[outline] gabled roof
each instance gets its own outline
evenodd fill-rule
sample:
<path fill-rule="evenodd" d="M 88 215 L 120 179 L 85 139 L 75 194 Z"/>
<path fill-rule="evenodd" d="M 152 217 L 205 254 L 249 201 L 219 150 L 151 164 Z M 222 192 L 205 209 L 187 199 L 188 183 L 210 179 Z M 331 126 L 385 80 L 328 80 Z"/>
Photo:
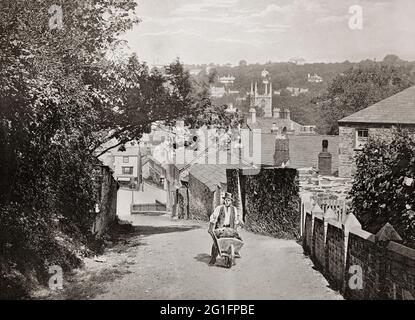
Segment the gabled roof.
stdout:
<path fill-rule="evenodd" d="M 241 168 L 241 167 L 237 165 L 225 164 L 194 164 L 190 169 L 189 174 L 209 188 L 211 191 L 215 191 L 217 186 L 221 184 L 221 183 L 226 184 L 227 180 L 226 175 L 226 169 Z"/>
<path fill-rule="evenodd" d="M 339 119 L 339 124 L 346 123 L 365 123 L 388 124 L 410 124 L 415 125 L 415 85 L 390 97 L 380 101 L 369 107 L 353 114 L 340 120 Z"/>

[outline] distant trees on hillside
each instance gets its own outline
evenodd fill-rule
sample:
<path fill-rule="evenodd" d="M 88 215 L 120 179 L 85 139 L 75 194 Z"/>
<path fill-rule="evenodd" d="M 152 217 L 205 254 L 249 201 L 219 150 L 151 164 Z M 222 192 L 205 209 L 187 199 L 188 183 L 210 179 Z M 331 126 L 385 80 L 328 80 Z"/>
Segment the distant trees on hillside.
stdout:
<path fill-rule="evenodd" d="M 215 65 L 211 64 L 209 74 L 202 72 L 199 76 L 200 80 L 221 86 L 217 81 L 218 76 L 232 75 L 236 78 L 232 90 L 239 90 L 241 97 L 251 90 L 251 82 L 258 82 L 258 90 L 263 90 L 261 73 L 265 68 L 269 73 L 273 86 L 273 90 L 281 90 L 281 95 L 274 95 L 273 106 L 281 108 L 286 107 L 290 108 L 292 119 L 302 124 L 317 124 L 319 133 L 338 134 L 337 120 L 369 106 L 374 103 L 398 92 L 414 84 L 414 71 L 415 62 L 404 61 L 395 55 L 389 54 L 381 61 L 377 62 L 367 59 L 357 63 L 346 61 L 339 63 L 318 63 L 299 65 L 284 62 L 260 64 L 245 64 L 246 60 L 241 60 L 238 66 L 234 67 Z M 295 87 L 308 88 L 309 92 L 294 98 L 284 90 L 287 86 Z M 307 81 L 307 75 L 315 73 L 324 78 L 322 83 L 312 83 Z M 236 96 L 231 96 L 221 99 L 221 103 L 235 103 Z M 246 112 L 250 108 L 243 103 L 241 112 Z"/>
<path fill-rule="evenodd" d="M 396 56 L 388 55 L 382 62 L 378 63 L 365 61 L 364 63 L 355 66 L 340 74 L 330 83 L 326 93 L 320 96 L 317 101 L 320 110 L 319 131 L 329 134 L 338 134 L 338 120 L 363 109 L 375 103 L 401 91 L 414 84 L 413 64 L 405 63 Z"/>

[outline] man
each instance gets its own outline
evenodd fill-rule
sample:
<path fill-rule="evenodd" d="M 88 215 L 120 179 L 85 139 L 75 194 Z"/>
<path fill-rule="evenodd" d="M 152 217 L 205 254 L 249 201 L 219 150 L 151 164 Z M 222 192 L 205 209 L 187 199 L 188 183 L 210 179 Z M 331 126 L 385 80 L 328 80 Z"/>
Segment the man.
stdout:
<path fill-rule="evenodd" d="M 216 207 L 214 211 L 210 217 L 210 223 L 208 233 L 212 235 L 215 229 L 226 227 L 232 228 L 237 230 L 238 227 L 243 225 L 243 220 L 238 211 L 236 207 L 232 205 L 233 201 L 232 193 L 225 193 L 224 197 L 223 195 L 224 204 Z M 218 249 L 215 243 L 213 243 L 211 251 L 211 259 L 209 263 L 210 266 L 214 265 L 217 257 L 219 253 Z M 239 256 L 239 253 L 234 253 L 238 256 Z"/>

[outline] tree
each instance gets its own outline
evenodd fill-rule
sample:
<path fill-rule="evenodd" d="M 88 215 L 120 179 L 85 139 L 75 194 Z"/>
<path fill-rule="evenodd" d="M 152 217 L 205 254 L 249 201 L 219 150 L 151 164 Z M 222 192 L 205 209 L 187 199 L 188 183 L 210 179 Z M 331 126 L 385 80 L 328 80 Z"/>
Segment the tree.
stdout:
<path fill-rule="evenodd" d="M 371 139 L 358 156 L 356 160 L 357 169 L 350 194 L 352 201 L 351 210 L 361 223 L 365 230 L 375 233 L 387 222 L 391 223 L 407 244 L 415 248 L 415 215 L 409 208 L 415 209 L 415 185 L 412 180 L 415 176 L 415 136 L 406 130 L 394 130 L 391 139 Z"/>
<path fill-rule="evenodd" d="M 388 54 L 390 55 L 386 55 L 383 60 L 383 63 L 391 65 L 394 65 L 399 63 L 403 61 L 398 57 L 399 56 L 392 54 Z"/>
<path fill-rule="evenodd" d="M 381 65 L 371 62 L 371 65 L 359 66 L 350 69 L 342 74 L 337 76 L 330 84 L 326 93 L 319 97 L 318 102 L 321 107 L 321 120 L 319 124 L 319 130 L 324 133 L 331 134 L 338 134 L 338 125 L 337 121 L 343 118 L 405 89 L 414 84 L 411 68 L 407 66 Z"/>
<path fill-rule="evenodd" d="M 246 67 L 248 64 L 246 60 L 240 60 L 239 63 L 239 67 Z"/>
<path fill-rule="evenodd" d="M 123 43 L 118 37 L 139 21 L 135 14 L 136 1 L 132 0 L 76 0 L 72 1 L 50 0 L 3 0 L 0 12 L 0 236 L 0 250 L 7 253 L 9 266 L 21 270 L 35 268 L 44 277 L 46 262 L 55 262 L 64 266 L 77 259 L 56 241 L 57 227 L 81 241 L 89 237 L 92 222 L 95 217 L 94 206 L 97 198 L 94 171 L 101 146 L 115 138 L 115 146 L 140 137 L 150 130 L 152 121 L 160 121 L 170 124 L 182 118 L 188 124 L 196 126 L 215 121 L 232 121 L 222 113 L 226 106 L 212 106 L 205 89 L 192 83 L 189 75 L 178 60 L 162 70 L 151 70 L 135 56 L 124 56 Z M 50 28 L 48 22 L 50 18 L 49 10 L 52 5 L 61 5 L 63 15 L 63 28 Z M 5 291 L 0 280 L 0 294 Z M 0 279 L 4 270 L 2 261 Z"/>

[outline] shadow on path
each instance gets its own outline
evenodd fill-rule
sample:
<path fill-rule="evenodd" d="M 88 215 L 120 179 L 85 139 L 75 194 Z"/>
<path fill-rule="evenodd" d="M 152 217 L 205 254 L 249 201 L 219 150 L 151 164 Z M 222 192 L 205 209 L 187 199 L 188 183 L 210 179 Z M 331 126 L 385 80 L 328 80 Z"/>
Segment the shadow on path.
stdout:
<path fill-rule="evenodd" d="M 194 257 L 194 258 L 196 261 L 204 263 L 208 265 L 210 260 L 210 255 L 205 253 L 201 253 Z"/>
<path fill-rule="evenodd" d="M 199 226 L 182 226 L 176 225 L 178 226 L 138 226 L 134 227 L 134 232 L 136 235 L 140 235 L 147 236 L 157 234 L 171 233 L 178 232 L 183 232 L 202 228 Z"/>
<path fill-rule="evenodd" d="M 205 253 L 201 253 L 194 257 L 194 258 L 196 261 L 204 263 L 209 266 L 210 256 L 210 255 Z M 225 265 L 222 258 L 218 256 L 216 262 L 213 266 L 211 266 L 209 267 L 223 268 L 228 269 Z"/>

